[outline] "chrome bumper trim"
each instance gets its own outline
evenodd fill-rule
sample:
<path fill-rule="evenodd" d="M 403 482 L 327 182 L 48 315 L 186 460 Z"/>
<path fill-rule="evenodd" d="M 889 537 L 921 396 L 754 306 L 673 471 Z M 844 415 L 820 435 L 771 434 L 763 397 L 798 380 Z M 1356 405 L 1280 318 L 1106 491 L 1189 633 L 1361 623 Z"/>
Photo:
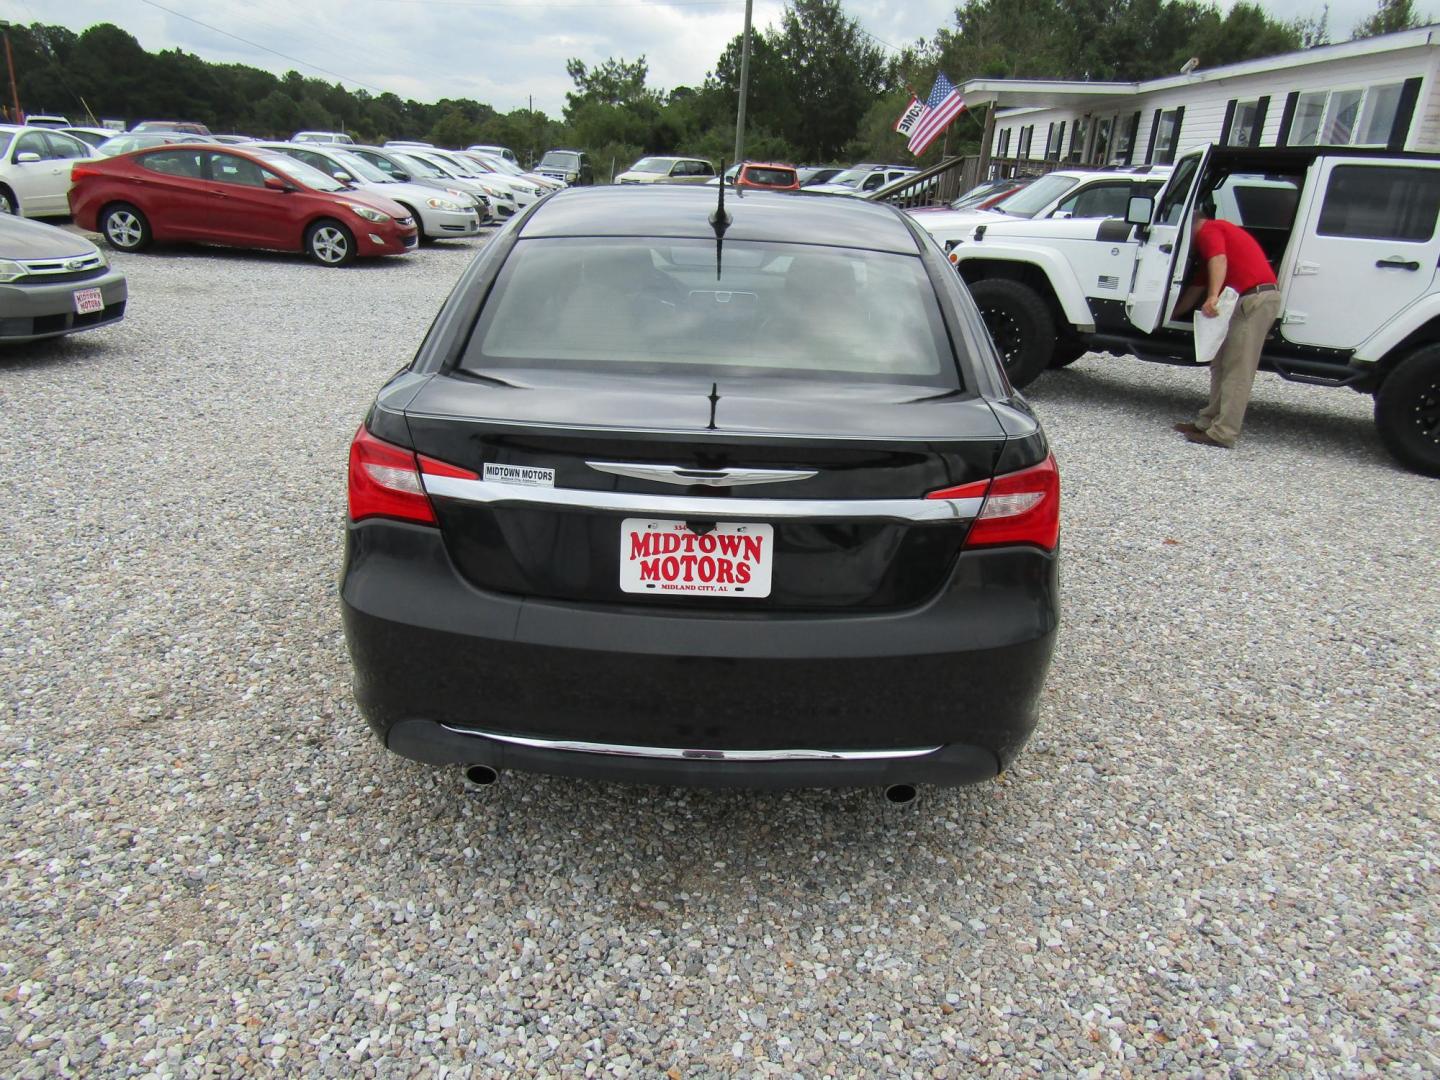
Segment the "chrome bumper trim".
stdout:
<path fill-rule="evenodd" d="M 749 762 L 812 760 L 861 761 L 914 758 L 941 750 L 942 746 L 881 750 L 859 750 L 853 751 L 800 748 L 764 750 L 745 750 L 691 749 L 598 743 L 572 740 L 548 740 L 441 725 L 446 730 L 460 735 L 478 737 L 530 748 L 617 756 L 677 760 Z"/>
<path fill-rule="evenodd" d="M 423 486 L 430 495 L 495 506 L 546 506 L 593 512 L 611 512 L 667 518 L 710 520 L 719 518 L 753 520 L 837 520 L 882 519 L 911 523 L 956 522 L 975 519 L 984 503 L 982 498 L 952 499 L 840 500 L 736 498 L 656 495 L 560 488 L 532 487 L 489 481 L 422 474 Z"/>

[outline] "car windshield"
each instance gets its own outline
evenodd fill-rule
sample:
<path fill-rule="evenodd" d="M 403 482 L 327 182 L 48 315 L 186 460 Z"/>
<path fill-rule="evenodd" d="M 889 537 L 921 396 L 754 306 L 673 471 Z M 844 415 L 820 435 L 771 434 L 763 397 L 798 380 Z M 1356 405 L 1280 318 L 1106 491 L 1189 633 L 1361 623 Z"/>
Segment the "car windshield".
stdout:
<path fill-rule="evenodd" d="M 579 157 L 577 153 L 569 152 L 552 151 L 546 153 L 541 162 L 542 167 L 562 168 L 568 170 L 574 170 L 578 169 Z"/>
<path fill-rule="evenodd" d="M 395 154 L 395 158 L 400 162 L 406 172 L 423 177 L 432 179 L 449 177 L 449 174 L 427 160 L 405 154 Z"/>
<path fill-rule="evenodd" d="M 8 149 L 13 138 L 12 132 L 0 132 L 0 154 L 4 154 Z"/>
<path fill-rule="evenodd" d="M 751 167 L 746 170 L 746 180 L 753 183 L 777 186 L 787 186 L 796 183 L 796 175 L 793 170 L 777 168 L 759 167 Z"/>
<path fill-rule="evenodd" d="M 648 157 L 638 161 L 632 165 L 629 171 L 651 174 L 668 174 L 673 164 L 673 159 Z"/>
<path fill-rule="evenodd" d="M 461 361 L 462 370 L 482 374 L 508 369 L 601 371 L 640 374 L 691 374 L 704 377 L 777 376 L 844 382 L 896 382 L 958 387 L 958 373 L 933 287 L 919 258 L 882 251 L 735 240 L 724 244 L 718 281 L 716 244 L 708 239 L 566 238 L 521 239 L 506 260 Z"/>
<path fill-rule="evenodd" d="M 990 208 L 999 212 L 1023 218 L 1031 218 L 1078 183 L 1079 178 L 1050 174 L 1033 182 Z"/>
<path fill-rule="evenodd" d="M 867 166 L 845 170 L 832 178 L 825 183 L 845 186 L 856 186 L 867 177 L 873 171 L 872 167 Z"/>
<path fill-rule="evenodd" d="M 500 156 L 487 154 L 479 159 L 493 166 L 495 171 L 515 176 L 524 176 L 524 171 L 512 162 Z"/>
<path fill-rule="evenodd" d="M 373 183 L 392 183 L 397 181 L 385 172 L 359 156 L 348 151 L 332 150 L 326 154 L 355 179 Z"/>
<path fill-rule="evenodd" d="M 274 171 L 289 179 L 310 189 L 327 192 L 336 192 L 348 190 L 343 184 L 323 172 L 293 158 L 283 152 L 253 149 L 249 151 Z"/>

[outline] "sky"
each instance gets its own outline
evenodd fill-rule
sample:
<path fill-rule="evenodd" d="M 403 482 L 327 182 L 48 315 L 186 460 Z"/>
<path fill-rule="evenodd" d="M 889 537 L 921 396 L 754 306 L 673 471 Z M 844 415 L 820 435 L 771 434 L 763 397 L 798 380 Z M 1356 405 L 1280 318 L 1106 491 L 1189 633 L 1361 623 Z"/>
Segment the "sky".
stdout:
<path fill-rule="evenodd" d="M 246 63 L 282 74 L 286 70 L 424 101 L 465 97 L 487 102 L 502 112 L 525 106 L 533 94 L 534 107 L 558 117 L 571 82 L 564 69 L 572 56 L 593 64 L 611 56 L 649 59 L 651 85 L 663 89 L 701 83 L 726 43 L 742 31 L 745 0 L 325 0 L 0 0 L 0 17 L 15 22 L 61 24 L 78 31 L 99 22 L 111 22 L 132 33 L 148 51 L 178 47 L 212 61 Z M 955 0 L 846 0 L 845 9 L 876 39 L 895 48 L 933 33 L 953 15 Z M 1375 0 L 1330 0 L 1331 35 L 1343 40 L 1355 24 L 1375 10 Z M 1317 14 L 1324 0 L 1263 0 L 1262 5 L 1280 18 Z M 782 0 L 753 0 L 757 28 L 778 21 Z"/>

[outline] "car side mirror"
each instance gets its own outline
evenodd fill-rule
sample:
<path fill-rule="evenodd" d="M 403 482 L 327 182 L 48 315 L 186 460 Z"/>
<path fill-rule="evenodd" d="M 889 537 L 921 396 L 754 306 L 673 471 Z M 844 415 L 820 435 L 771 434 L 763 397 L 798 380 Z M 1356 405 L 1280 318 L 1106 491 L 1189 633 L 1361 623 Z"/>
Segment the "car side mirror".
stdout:
<path fill-rule="evenodd" d="M 1128 202 L 1125 220 L 1127 224 L 1145 227 L 1151 224 L 1154 211 L 1154 199 L 1148 196 L 1132 196 Z"/>
<path fill-rule="evenodd" d="M 410 174 L 398 170 L 391 173 L 391 176 L 396 180 L 402 182 L 409 182 L 411 178 Z"/>
<path fill-rule="evenodd" d="M 279 177 L 273 176 L 265 176 L 263 182 L 265 188 L 284 193 L 288 193 L 293 190 L 292 186 Z"/>
<path fill-rule="evenodd" d="M 42 160 L 38 153 L 30 151 L 25 151 L 17 154 L 14 159 L 15 163 L 22 164 L 36 163 Z"/>
<path fill-rule="evenodd" d="M 349 184 L 353 182 L 351 175 L 343 171 L 337 171 L 332 174 L 334 179 L 342 183 Z"/>
<path fill-rule="evenodd" d="M 1068 219 L 1072 217 L 1072 212 L 1069 210 L 1057 210 L 1050 216 L 1053 218 L 1059 220 Z"/>

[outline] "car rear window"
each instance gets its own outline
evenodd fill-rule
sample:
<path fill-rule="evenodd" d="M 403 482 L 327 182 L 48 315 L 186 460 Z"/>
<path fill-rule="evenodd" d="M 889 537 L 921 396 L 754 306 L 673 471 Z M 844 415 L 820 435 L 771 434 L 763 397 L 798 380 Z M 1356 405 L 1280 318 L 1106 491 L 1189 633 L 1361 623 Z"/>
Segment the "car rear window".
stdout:
<path fill-rule="evenodd" d="M 866 250 L 744 241 L 725 241 L 719 262 L 713 239 L 522 238 L 507 259 L 459 365 L 474 374 L 505 368 L 594 370 L 671 374 L 796 376 L 837 381 L 903 382 L 959 387 L 959 373 L 933 288 L 918 257 Z"/>
<path fill-rule="evenodd" d="M 780 186 L 788 186 L 796 183 L 796 173 L 792 170 L 773 168 L 762 168 L 752 167 L 745 170 L 745 177 L 750 182 L 758 184 Z"/>

